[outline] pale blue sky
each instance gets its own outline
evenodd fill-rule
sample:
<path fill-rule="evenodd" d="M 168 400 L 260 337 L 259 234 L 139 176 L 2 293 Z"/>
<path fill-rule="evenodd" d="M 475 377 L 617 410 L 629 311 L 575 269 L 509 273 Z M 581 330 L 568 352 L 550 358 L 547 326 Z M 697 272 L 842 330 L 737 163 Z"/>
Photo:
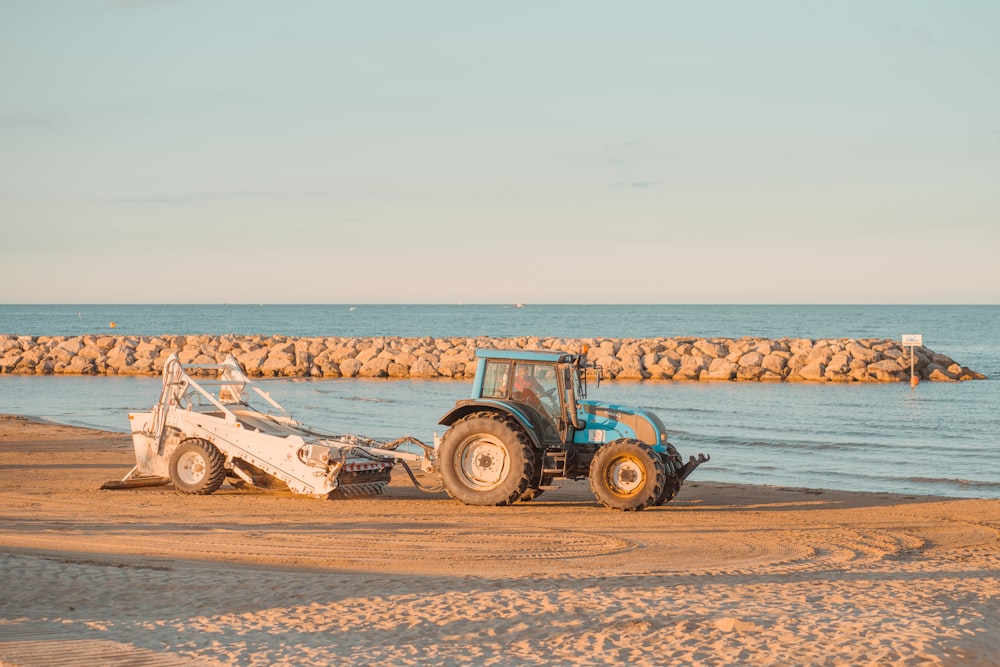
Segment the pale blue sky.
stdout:
<path fill-rule="evenodd" d="M 1000 2 L 986 1 L 528 2 L 154 0 L 0 1 L 0 303 L 98 303 L 1000 303 Z"/>

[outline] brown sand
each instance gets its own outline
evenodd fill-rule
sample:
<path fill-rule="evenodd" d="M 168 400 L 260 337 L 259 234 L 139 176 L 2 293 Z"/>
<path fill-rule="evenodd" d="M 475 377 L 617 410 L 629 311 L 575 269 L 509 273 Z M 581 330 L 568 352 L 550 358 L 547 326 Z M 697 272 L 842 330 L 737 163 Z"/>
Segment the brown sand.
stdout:
<path fill-rule="evenodd" d="M 283 492 L 243 492 L 226 487 L 210 497 L 183 496 L 169 486 L 101 492 L 101 482 L 122 477 L 133 464 L 129 436 L 0 416 L 0 665 L 571 665 L 996 665 L 1000 645 L 1000 502 L 689 482 L 673 503 L 639 513 L 620 513 L 597 506 L 586 482 L 571 483 L 532 502 L 504 508 L 465 507 L 440 494 L 423 494 L 401 476 L 384 497 L 320 502 Z M 710 476 L 710 463 L 695 474 Z"/>

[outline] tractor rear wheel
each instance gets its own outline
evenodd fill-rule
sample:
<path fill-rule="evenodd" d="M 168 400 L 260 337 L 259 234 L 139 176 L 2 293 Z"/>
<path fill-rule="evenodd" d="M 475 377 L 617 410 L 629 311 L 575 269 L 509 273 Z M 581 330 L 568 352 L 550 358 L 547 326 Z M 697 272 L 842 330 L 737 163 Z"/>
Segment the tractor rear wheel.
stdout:
<path fill-rule="evenodd" d="M 169 475 L 176 489 L 184 494 L 207 495 L 217 491 L 225 480 L 226 474 L 223 456 L 216 447 L 206 440 L 199 438 L 190 438 L 181 442 L 174 451 L 169 462 Z"/>
<path fill-rule="evenodd" d="M 646 444 L 634 439 L 621 439 L 599 448 L 590 466 L 590 483 L 592 491 L 599 502 L 609 508 L 630 511 L 641 510 L 656 503 L 663 493 L 666 480 L 664 462 L 658 453 Z"/>
<path fill-rule="evenodd" d="M 532 482 L 524 492 L 519 499 L 520 501 L 525 502 L 537 499 L 541 495 L 543 494 L 545 490 L 536 486 Z M 551 478 L 544 478 L 539 485 L 546 486 L 552 483 Z"/>
<path fill-rule="evenodd" d="M 521 498 L 536 475 L 536 456 L 527 438 L 514 420 L 499 413 L 480 412 L 472 414 L 455 423 L 445 434 L 440 447 L 438 462 L 446 491 L 453 498 L 469 505 L 509 505 Z"/>
<path fill-rule="evenodd" d="M 553 481 L 551 477 L 543 476 L 542 473 L 543 469 L 544 455 L 540 452 L 533 452 L 535 457 L 534 462 L 535 474 L 529 482 L 528 486 L 521 495 L 518 501 L 527 502 L 536 499 L 544 493 L 544 489 L 538 487 L 550 485 Z"/>

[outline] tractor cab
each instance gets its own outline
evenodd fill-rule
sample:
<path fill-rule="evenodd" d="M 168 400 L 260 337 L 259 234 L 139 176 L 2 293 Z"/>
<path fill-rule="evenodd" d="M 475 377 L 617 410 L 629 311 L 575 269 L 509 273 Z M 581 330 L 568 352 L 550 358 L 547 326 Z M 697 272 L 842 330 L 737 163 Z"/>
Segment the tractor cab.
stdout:
<path fill-rule="evenodd" d="M 579 355 L 555 352 L 512 350 L 478 350 L 476 380 L 473 386 L 471 401 L 495 402 L 514 412 L 520 421 L 532 429 L 537 443 L 546 448 L 565 446 L 573 441 L 575 430 L 582 427 L 578 417 L 579 399 L 586 398 L 585 366 Z"/>

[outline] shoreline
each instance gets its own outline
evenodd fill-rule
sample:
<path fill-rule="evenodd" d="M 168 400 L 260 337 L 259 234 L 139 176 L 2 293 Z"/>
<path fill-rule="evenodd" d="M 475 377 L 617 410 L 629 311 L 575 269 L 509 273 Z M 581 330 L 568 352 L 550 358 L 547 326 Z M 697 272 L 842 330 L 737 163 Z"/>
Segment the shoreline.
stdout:
<path fill-rule="evenodd" d="M 918 490 L 906 491 L 873 491 L 843 488 L 782 484 L 753 484 L 715 480 L 698 480 L 685 482 L 685 486 L 692 484 L 714 484 L 723 487 L 740 488 L 744 487 L 763 490 L 777 490 L 807 494 L 873 494 L 879 497 L 893 497 L 903 500 L 911 498 L 923 498 L 933 500 L 990 500 L 990 496 L 956 493 L 929 493 Z M 81 423 L 76 423 L 38 415 L 15 413 L 0 413 L 0 448 L 5 441 L 4 428 L 18 422 L 50 427 L 61 430 L 66 429 L 74 433 L 87 433 L 99 439 L 103 436 L 113 439 L 122 438 L 123 447 L 132 453 L 132 441 L 130 432 L 126 425 L 119 427 Z M 585 488 L 582 493 L 586 496 L 591 492 Z M 129 462 L 129 468 L 135 462 Z"/>
<path fill-rule="evenodd" d="M 689 482 L 674 501 L 636 514 L 599 508 L 583 481 L 509 507 L 466 507 L 440 494 L 424 494 L 397 477 L 384 497 L 316 501 L 280 492 L 243 492 L 225 487 L 211 496 L 184 496 L 168 486 L 100 492 L 101 482 L 121 477 L 134 462 L 129 436 L 17 416 L 0 418 L 0 573 L 6 589 L 0 604 L 0 663 L 25 667 L 37 664 L 97 664 L 113 650 L 155 664 L 188 665 L 342 664 L 347 665 L 569 664 L 701 665 L 762 664 L 988 665 L 1000 649 L 1000 501 Z"/>
<path fill-rule="evenodd" d="M 106 428 L 72 424 L 41 416 L 9 413 L 0 413 L 0 453 L 7 447 L 27 447 L 35 450 L 45 447 L 43 437 L 55 443 L 56 450 L 65 447 L 67 442 L 90 443 L 112 443 L 116 454 L 127 453 L 127 466 L 134 465 L 131 433 L 127 429 L 113 430 Z M 709 486 L 749 493 L 789 493 L 813 496 L 828 494 L 851 496 L 858 496 L 860 503 L 869 498 L 907 502 L 914 500 L 932 502 L 988 500 L 995 500 L 1000 504 L 1000 499 L 981 498 L 976 496 L 953 496 L 934 494 L 885 491 L 863 491 L 816 487 L 769 484 L 751 484 L 703 480 L 686 481 L 683 487 Z M 574 487 L 572 495 L 587 497 L 590 491 L 582 487 L 587 482 L 567 481 L 562 485 Z M 394 490 L 406 489 L 410 486 L 401 474 L 390 487 Z M 407 494 L 407 497 L 427 497 L 425 493 Z M 839 503 L 854 504 L 840 498 Z M 445 499 L 446 495 L 442 492 L 438 496 Z M 554 492 L 549 492 L 545 498 L 551 497 Z M 122 469 L 123 476 L 128 467 Z"/>
<path fill-rule="evenodd" d="M 0 452 L 6 446 L 30 447 L 36 449 L 44 446 L 37 442 L 39 436 L 30 433 L 37 428 L 43 431 L 60 445 L 67 440 L 85 443 L 103 441 L 116 444 L 115 449 L 128 452 L 128 466 L 133 464 L 132 436 L 127 429 L 116 430 L 71 424 L 40 416 L 8 413 L 0 413 Z M 816 496 L 827 494 L 850 496 L 858 496 L 858 503 L 870 502 L 870 497 L 880 500 L 894 500 L 901 503 L 913 501 L 924 502 L 938 502 L 974 500 L 1000 500 L 970 496 L 948 496 L 936 494 L 910 493 L 887 491 L 862 491 L 815 487 L 768 484 L 750 484 L 703 480 L 686 481 L 683 487 L 711 486 L 745 494 L 778 492 Z M 581 481 L 566 481 L 563 486 L 574 486 L 573 495 L 587 495 L 590 489 L 584 489 Z M 409 486 L 400 475 L 390 487 L 395 490 Z M 854 504 L 841 498 L 838 503 Z M 416 493 L 414 497 L 424 497 L 428 494 Z M 444 499 L 446 494 L 442 492 L 437 495 Z M 545 498 L 551 497 L 554 492 L 549 492 Z M 24 433 L 24 441 L 17 433 Z M 128 468 L 122 468 L 123 475 Z"/>

